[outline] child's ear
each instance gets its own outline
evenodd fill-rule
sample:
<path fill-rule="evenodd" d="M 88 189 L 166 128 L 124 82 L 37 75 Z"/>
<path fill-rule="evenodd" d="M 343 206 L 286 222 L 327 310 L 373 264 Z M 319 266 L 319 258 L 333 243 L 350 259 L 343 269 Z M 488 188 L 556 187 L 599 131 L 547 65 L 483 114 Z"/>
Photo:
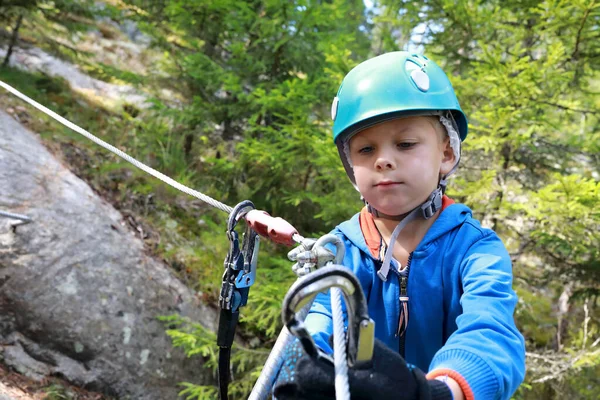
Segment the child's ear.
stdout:
<path fill-rule="evenodd" d="M 440 167 L 440 175 L 446 175 L 451 171 L 454 166 L 456 162 L 456 158 L 453 150 L 450 144 L 450 140 L 447 136 L 442 143 L 442 163 Z"/>

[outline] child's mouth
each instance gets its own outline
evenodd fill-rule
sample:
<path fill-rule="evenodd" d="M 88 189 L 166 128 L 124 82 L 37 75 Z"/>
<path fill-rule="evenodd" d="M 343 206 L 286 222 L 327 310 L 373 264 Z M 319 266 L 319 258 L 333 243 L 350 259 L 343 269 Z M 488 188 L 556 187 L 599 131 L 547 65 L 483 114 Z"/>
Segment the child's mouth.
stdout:
<path fill-rule="evenodd" d="M 389 181 L 383 181 L 378 183 L 374 186 L 379 187 L 389 187 L 396 186 L 401 184 L 401 182 Z"/>

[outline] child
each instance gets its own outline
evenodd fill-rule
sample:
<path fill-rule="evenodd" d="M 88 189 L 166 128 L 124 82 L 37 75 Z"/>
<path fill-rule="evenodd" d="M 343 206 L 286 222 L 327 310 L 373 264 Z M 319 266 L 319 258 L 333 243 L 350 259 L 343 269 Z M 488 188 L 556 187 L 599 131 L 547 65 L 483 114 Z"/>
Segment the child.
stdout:
<path fill-rule="evenodd" d="M 348 176 L 367 205 L 350 220 L 340 225 L 332 232 L 342 238 L 346 248 L 344 265 L 353 270 L 361 283 L 368 302 L 370 316 L 375 322 L 375 336 L 388 347 L 384 350 L 376 348 L 376 357 L 387 354 L 390 366 L 396 365 L 401 355 L 403 367 L 385 368 L 386 361 L 379 361 L 378 373 L 387 374 L 385 382 L 402 382 L 394 399 L 420 398 L 418 393 L 431 393 L 424 398 L 455 399 L 509 399 L 525 377 L 524 340 L 514 325 L 513 314 L 518 299 L 512 288 L 512 271 L 510 257 L 502 242 L 492 230 L 482 228 L 465 205 L 457 204 L 445 195 L 446 179 L 457 167 L 460 157 L 460 145 L 467 135 L 467 122 L 448 79 L 440 67 L 425 57 L 405 52 L 392 52 L 363 62 L 346 75 L 332 104 L 333 136 Z M 329 295 L 319 294 L 305 322 L 317 345 L 326 352 L 332 352 L 328 339 L 333 332 Z M 320 367 L 300 368 L 296 369 L 294 396 L 287 396 L 285 389 L 275 393 L 279 399 L 302 398 L 303 382 L 322 394 L 330 389 L 319 388 L 313 375 Z M 375 389 L 356 394 L 362 378 L 351 375 L 353 398 L 378 398 Z M 412 366 L 427 372 L 427 390 Z M 447 385 L 440 391 L 440 380 Z"/>

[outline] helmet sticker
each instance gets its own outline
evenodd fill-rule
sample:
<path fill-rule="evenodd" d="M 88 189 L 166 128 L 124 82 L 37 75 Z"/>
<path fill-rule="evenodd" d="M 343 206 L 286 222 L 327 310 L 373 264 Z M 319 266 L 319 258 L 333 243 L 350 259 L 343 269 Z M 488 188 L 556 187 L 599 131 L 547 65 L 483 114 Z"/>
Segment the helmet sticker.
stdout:
<path fill-rule="evenodd" d="M 424 92 L 428 91 L 430 87 L 430 81 L 428 76 L 423 70 L 417 69 L 419 70 L 413 70 L 410 75 L 413 81 L 420 90 Z"/>
<path fill-rule="evenodd" d="M 418 59 L 416 60 L 407 59 L 405 66 L 407 72 L 409 72 L 411 79 L 417 87 L 420 90 L 424 92 L 428 91 L 430 87 L 430 81 L 429 77 L 426 72 L 427 62 L 423 62 L 421 66 L 421 60 L 419 60 L 417 56 L 413 56 Z"/>
<path fill-rule="evenodd" d="M 339 100 L 338 96 L 334 97 L 331 107 L 331 117 L 334 122 L 335 120 L 337 115 Z"/>

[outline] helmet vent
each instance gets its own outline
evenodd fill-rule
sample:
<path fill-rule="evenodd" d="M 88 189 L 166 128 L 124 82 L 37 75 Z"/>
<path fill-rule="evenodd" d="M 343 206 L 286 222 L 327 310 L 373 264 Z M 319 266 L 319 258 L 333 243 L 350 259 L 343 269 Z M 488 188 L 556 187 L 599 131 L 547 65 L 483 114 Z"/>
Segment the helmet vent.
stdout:
<path fill-rule="evenodd" d="M 412 72 L 412 71 L 417 69 L 421 69 L 421 67 L 418 63 L 417 60 L 412 60 L 408 59 L 405 63 L 405 68 L 408 72 Z"/>
<path fill-rule="evenodd" d="M 339 102 L 339 98 L 337 96 L 335 97 L 334 98 L 331 107 L 331 117 L 333 121 L 335 121 L 337 114 Z"/>

